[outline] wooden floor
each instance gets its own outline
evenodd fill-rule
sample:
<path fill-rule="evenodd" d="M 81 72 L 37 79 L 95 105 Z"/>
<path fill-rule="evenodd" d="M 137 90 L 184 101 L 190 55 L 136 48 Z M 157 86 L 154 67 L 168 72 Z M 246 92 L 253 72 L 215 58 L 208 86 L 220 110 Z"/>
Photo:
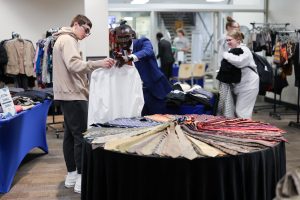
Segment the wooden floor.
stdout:
<path fill-rule="evenodd" d="M 46 199 L 53 200 L 57 199 L 62 200 L 79 200 L 81 195 L 74 193 L 72 189 L 68 189 L 64 187 L 64 179 L 66 172 L 66 168 L 64 162 L 62 150 L 62 132 L 58 139 L 52 129 L 49 129 L 47 133 L 47 139 L 49 147 L 49 154 L 44 154 L 40 149 L 34 149 L 31 153 L 26 156 L 15 177 L 10 192 L 0 195 L 0 200 L 16 200 L 20 199 L 33 200 L 42 200 Z M 269 116 L 269 110 L 264 110 L 254 114 L 253 119 L 268 122 L 289 132 L 284 136 L 290 141 L 286 145 L 287 167 L 287 171 L 300 165 L 300 158 L 299 154 L 300 150 L 300 131 L 299 129 L 288 126 L 289 121 L 296 121 L 296 115 L 282 115 L 280 121 Z"/>
<path fill-rule="evenodd" d="M 28 200 L 53 200 L 57 199 L 62 200 L 80 200 L 80 194 L 74 193 L 72 189 L 68 189 L 64 187 L 64 180 L 66 173 L 66 167 L 64 161 L 62 150 L 63 133 L 61 133 L 59 138 L 56 137 L 55 131 L 49 128 L 47 132 L 47 139 L 49 150 L 49 154 L 44 154 L 43 151 L 37 148 L 32 150 L 32 152 L 26 156 L 18 170 L 13 182 L 11 190 L 7 193 L 3 195 L 0 194 L 0 200 L 17 200 L 21 199 Z M 62 124 L 59 124 L 54 126 L 57 128 L 62 128 Z M 62 119 L 60 116 L 54 120 L 58 121 Z M 49 120 L 53 118 L 49 118 Z"/>

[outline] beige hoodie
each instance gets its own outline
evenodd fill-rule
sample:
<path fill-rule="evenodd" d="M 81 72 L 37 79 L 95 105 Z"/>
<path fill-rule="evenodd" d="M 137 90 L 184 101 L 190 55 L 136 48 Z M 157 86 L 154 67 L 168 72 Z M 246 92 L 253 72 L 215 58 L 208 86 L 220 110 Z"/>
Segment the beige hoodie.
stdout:
<path fill-rule="evenodd" d="M 54 34 L 56 40 L 55 44 L 53 48 L 53 82 L 54 100 L 64 100 L 68 101 L 73 100 L 88 100 L 88 85 L 88 81 L 87 74 L 97 68 L 92 61 L 83 61 L 80 55 L 79 44 L 75 34 L 72 31 L 71 27 L 63 27 L 58 33 Z"/>

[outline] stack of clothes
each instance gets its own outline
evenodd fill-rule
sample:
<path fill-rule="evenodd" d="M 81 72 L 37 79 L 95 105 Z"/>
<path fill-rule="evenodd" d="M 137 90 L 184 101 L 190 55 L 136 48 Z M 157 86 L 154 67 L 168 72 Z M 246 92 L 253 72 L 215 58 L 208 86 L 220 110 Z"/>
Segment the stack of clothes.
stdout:
<path fill-rule="evenodd" d="M 17 113 L 30 109 L 36 105 L 40 103 L 42 103 L 46 100 L 54 99 L 53 98 L 53 94 L 52 90 L 45 89 L 31 90 L 25 90 L 21 88 L 9 88 L 10 93 L 15 107 L 16 113 Z M 8 113 L 3 112 L 3 111 L 0 104 L 0 119 L 8 119 L 12 117 L 12 115 Z"/>

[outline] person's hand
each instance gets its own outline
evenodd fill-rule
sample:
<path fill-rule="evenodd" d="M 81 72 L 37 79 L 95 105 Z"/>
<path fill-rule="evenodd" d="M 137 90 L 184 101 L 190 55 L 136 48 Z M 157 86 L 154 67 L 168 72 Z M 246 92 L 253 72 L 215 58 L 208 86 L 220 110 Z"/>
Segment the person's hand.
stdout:
<path fill-rule="evenodd" d="M 121 67 L 125 64 L 122 53 L 115 51 L 113 52 L 114 58 L 116 61 L 116 67 L 120 68 Z"/>
<path fill-rule="evenodd" d="M 133 58 L 128 56 L 117 55 L 119 56 L 115 56 L 116 62 L 117 60 L 116 66 L 118 67 L 122 67 L 122 66 L 130 61 L 133 61 Z"/>
<path fill-rule="evenodd" d="M 103 62 L 102 67 L 105 68 L 111 68 L 115 63 L 114 59 L 110 58 L 106 58 L 102 60 Z"/>
<path fill-rule="evenodd" d="M 91 61 L 93 62 L 93 66 L 98 67 L 107 68 L 111 68 L 115 63 L 116 62 L 112 59 L 110 58 L 106 58 L 102 60 Z"/>

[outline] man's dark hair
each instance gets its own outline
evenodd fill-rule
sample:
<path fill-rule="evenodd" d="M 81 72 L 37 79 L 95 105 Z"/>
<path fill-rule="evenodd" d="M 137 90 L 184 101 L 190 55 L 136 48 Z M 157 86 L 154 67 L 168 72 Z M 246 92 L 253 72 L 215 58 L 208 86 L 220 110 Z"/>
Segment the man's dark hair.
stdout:
<path fill-rule="evenodd" d="M 164 35 L 160 32 L 159 31 L 156 35 L 156 37 L 159 41 L 163 36 Z"/>
<path fill-rule="evenodd" d="M 71 27 L 73 27 L 75 22 L 76 22 L 80 25 L 82 25 L 87 24 L 91 29 L 92 27 L 92 23 L 86 16 L 82 15 L 78 14 L 80 15 L 75 16 L 72 21 L 71 23 Z"/>

